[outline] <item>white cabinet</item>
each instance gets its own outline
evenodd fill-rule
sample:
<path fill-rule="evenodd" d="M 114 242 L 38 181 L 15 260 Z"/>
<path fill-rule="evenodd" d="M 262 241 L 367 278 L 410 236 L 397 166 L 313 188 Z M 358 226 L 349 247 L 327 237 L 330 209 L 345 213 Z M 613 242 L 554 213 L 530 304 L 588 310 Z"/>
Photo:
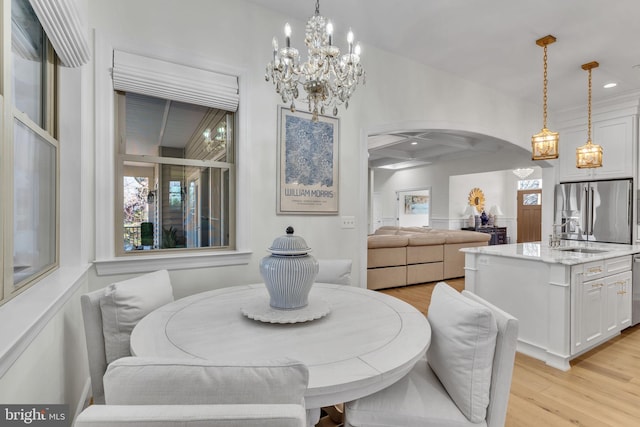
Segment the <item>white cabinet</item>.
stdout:
<path fill-rule="evenodd" d="M 576 266 L 572 267 L 572 310 L 571 353 L 575 354 L 588 349 L 631 325 L 631 308 L 632 304 L 631 285 L 632 281 L 631 264 L 631 256 L 626 256 Z"/>
<path fill-rule="evenodd" d="M 576 169 L 576 148 L 585 144 L 588 136 L 586 124 L 576 126 L 560 130 L 559 155 L 560 181 L 573 181 L 618 178 L 627 178 L 633 176 L 633 148 L 636 137 L 636 116 L 625 116 L 623 117 L 594 121 L 592 131 L 592 142 L 603 147 L 603 167 L 593 169 Z"/>
<path fill-rule="evenodd" d="M 615 283 L 615 287 L 617 306 L 616 305 L 617 320 L 617 324 L 620 330 L 625 328 L 631 326 L 632 316 L 632 275 L 631 271 L 619 276 L 625 276 L 623 277 L 618 277 Z"/>
<path fill-rule="evenodd" d="M 603 282 L 599 280 L 595 280 L 582 283 L 577 286 L 577 293 L 576 298 L 580 301 L 576 301 L 575 326 L 575 336 L 573 340 L 573 352 L 578 351 L 602 339 L 605 334 L 604 330 L 606 305 L 606 296 Z"/>

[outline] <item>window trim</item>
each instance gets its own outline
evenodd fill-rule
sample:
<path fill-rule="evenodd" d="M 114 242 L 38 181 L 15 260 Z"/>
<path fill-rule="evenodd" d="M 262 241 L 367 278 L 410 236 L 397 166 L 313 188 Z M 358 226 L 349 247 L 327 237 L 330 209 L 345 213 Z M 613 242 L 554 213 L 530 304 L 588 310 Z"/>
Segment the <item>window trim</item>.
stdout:
<path fill-rule="evenodd" d="M 4 49 L 2 56 L 3 82 L 4 93 L 10 96 L 0 96 L 0 112 L 3 124 L 2 131 L 3 139 L 1 153 L 2 171 L 2 198 L 6 201 L 0 213 L 2 223 L 0 234 L 3 240 L 1 252 L 2 259 L 0 270 L 3 282 L 0 288 L 0 305 L 3 305 L 58 269 L 60 265 L 60 145 L 57 132 L 58 106 L 58 72 L 59 60 L 47 33 L 43 30 L 44 49 L 42 75 L 43 90 L 42 109 L 42 127 L 25 113 L 17 109 L 13 97 L 14 79 L 12 49 Z M 55 206 L 54 213 L 56 217 L 54 229 L 55 251 L 53 263 L 49 264 L 40 271 L 14 284 L 13 260 L 14 250 L 14 212 L 15 208 L 14 155 L 14 123 L 16 119 L 55 149 Z M 6 1 L 4 12 L 11 20 L 11 3 Z M 11 25 L 7 25 L 4 34 L 11 41 Z"/>
<path fill-rule="evenodd" d="M 235 164 L 216 161 L 184 159 L 144 155 L 116 154 L 117 163 L 116 166 L 116 199 L 114 205 L 114 210 L 118 211 L 114 215 L 114 230 L 122 229 L 123 223 L 123 214 L 120 207 L 123 207 L 123 195 L 121 190 L 118 188 L 122 186 L 123 168 L 124 161 L 143 162 L 158 165 L 188 166 L 214 168 L 218 169 L 227 170 L 230 175 L 230 191 L 234 192 L 233 185 L 236 175 Z M 117 257 L 127 257 L 145 255 L 153 256 L 167 252 L 183 253 L 188 251 L 192 252 L 203 251 L 229 251 L 228 247 L 223 248 L 211 246 L 206 247 L 173 249 L 163 248 L 150 251 L 124 251 L 122 247 L 122 233 L 114 232 L 114 246 Z M 230 228 L 234 226 L 235 207 L 230 205 Z M 235 247 L 235 228 L 229 242 L 229 247 Z"/>
<path fill-rule="evenodd" d="M 131 257 L 116 257 L 115 244 L 115 160 L 115 110 L 111 70 L 113 50 L 118 48 L 98 31 L 94 30 L 94 98 L 95 182 L 95 193 L 100 196 L 95 198 L 95 256 L 94 263 L 98 275 L 137 273 L 151 271 L 159 265 L 167 269 L 183 269 L 240 265 L 245 265 L 250 262 L 252 255 L 250 248 L 251 234 L 251 213 L 250 192 L 251 174 L 249 170 L 250 155 L 248 142 L 251 138 L 248 123 L 249 115 L 246 103 L 240 102 L 238 107 L 235 133 L 236 200 L 235 209 L 235 250 L 225 251 L 210 250 L 205 253 L 156 253 L 149 260 L 147 256 Z M 248 93 L 247 80 L 248 70 L 220 64 L 198 57 L 198 64 L 190 64 L 197 68 L 215 70 L 238 77 L 239 93 Z M 159 56 L 166 55 L 166 48 L 149 46 L 151 50 L 156 49 Z"/>

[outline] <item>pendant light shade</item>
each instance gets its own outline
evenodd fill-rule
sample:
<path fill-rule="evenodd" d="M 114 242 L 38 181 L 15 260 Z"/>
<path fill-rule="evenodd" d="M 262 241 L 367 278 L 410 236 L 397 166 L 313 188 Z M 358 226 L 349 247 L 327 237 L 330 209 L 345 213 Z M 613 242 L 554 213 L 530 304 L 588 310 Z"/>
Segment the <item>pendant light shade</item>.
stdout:
<path fill-rule="evenodd" d="M 552 34 L 536 40 L 536 44 L 544 48 L 544 68 L 543 91 L 543 128 L 539 133 L 532 136 L 532 160 L 545 160 L 558 158 L 558 150 L 559 134 L 548 129 L 547 126 L 547 85 L 548 81 L 547 76 L 547 45 L 555 42 L 556 38 Z"/>
<path fill-rule="evenodd" d="M 593 144 L 591 140 L 591 109 L 592 87 L 592 69 L 598 67 L 599 63 L 595 61 L 581 65 L 581 69 L 588 71 L 588 138 L 586 144 L 577 148 L 576 151 L 576 168 L 595 168 L 602 167 L 602 161 L 603 151 L 601 145 Z"/>

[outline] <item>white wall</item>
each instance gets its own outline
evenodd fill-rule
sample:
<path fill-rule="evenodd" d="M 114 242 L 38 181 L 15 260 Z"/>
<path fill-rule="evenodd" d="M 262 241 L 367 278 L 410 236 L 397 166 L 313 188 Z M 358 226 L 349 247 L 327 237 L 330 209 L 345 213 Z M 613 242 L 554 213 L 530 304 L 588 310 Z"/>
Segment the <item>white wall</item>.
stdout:
<path fill-rule="evenodd" d="M 87 292 L 87 278 L 85 274 L 80 280 L 75 291 L 69 297 L 69 301 L 52 317 L 20 356 L 0 378 L 0 401 L 4 404 L 69 404 L 70 415 L 74 414 L 84 402 L 88 389 L 88 375 L 87 358 L 80 304 L 80 295 Z"/>
<path fill-rule="evenodd" d="M 505 165 L 513 164 L 521 167 L 524 163 L 522 156 L 526 156 L 526 160 L 530 161 L 530 155 L 506 150 L 492 154 L 478 155 L 457 160 L 437 163 L 431 165 L 392 172 L 382 169 L 375 169 L 373 173 L 374 177 L 373 191 L 381 193 L 383 212 L 383 218 L 393 218 L 396 214 L 395 192 L 400 189 L 425 187 L 429 185 L 432 189 L 432 219 L 433 227 L 440 228 L 449 228 L 450 224 L 456 225 L 465 206 L 459 206 L 465 201 L 468 190 L 462 195 L 457 196 L 458 188 L 454 194 L 450 187 L 449 177 L 453 176 L 504 170 Z M 515 213 L 506 213 L 505 207 L 501 206 L 506 215 L 515 216 Z M 533 168 L 540 170 L 539 166 Z M 479 180 L 478 186 L 482 187 Z"/>
<path fill-rule="evenodd" d="M 457 217 L 461 217 L 468 203 L 468 195 L 473 188 L 479 188 L 483 193 L 485 197 L 484 211 L 488 214 L 492 205 L 497 205 L 501 207 L 505 217 L 513 217 L 512 209 L 507 208 L 507 203 L 510 197 L 513 198 L 516 193 L 515 182 L 510 178 L 515 176 L 509 171 L 497 171 L 475 174 L 470 174 L 451 176 L 449 179 L 449 212 L 451 220 Z"/>
<path fill-rule="evenodd" d="M 58 84 L 59 104 L 58 139 L 60 143 L 59 175 L 60 179 L 60 268 L 1 307 L 0 308 L 0 348 L 0 402 L 20 404 L 68 404 L 72 416 L 84 400 L 89 383 L 86 352 L 79 297 L 88 290 L 87 268 L 93 255 L 86 249 L 93 246 L 92 218 L 93 190 L 92 140 L 83 135 L 82 123 L 92 111 L 83 102 L 83 84 L 86 74 L 91 72 L 88 65 L 78 69 L 60 68 Z M 77 0 L 82 15 L 86 10 L 86 0 Z"/>
<path fill-rule="evenodd" d="M 271 55 L 270 40 L 275 35 L 280 35 L 283 23 L 291 19 L 242 1 L 216 1 L 196 0 L 164 3 L 160 8 L 153 0 L 91 2 L 90 26 L 96 28 L 96 34 L 106 39 L 116 48 L 208 68 L 217 63 L 246 71 L 246 92 L 240 95 L 249 121 L 241 140 L 250 145 L 249 165 L 243 170 L 251 174 L 248 197 L 251 202 L 250 234 L 249 249 L 254 252 L 250 264 L 240 267 L 221 267 L 177 272 L 171 276 L 180 294 L 241 283 L 260 281 L 258 263 L 275 237 L 283 234 L 286 226 L 292 225 L 311 247 L 316 257 L 344 257 L 353 259 L 354 281 L 360 282 L 361 250 L 367 230 L 366 199 L 365 135 L 371 130 L 380 127 L 425 123 L 490 134 L 508 141 L 527 140 L 534 125 L 535 109 L 494 91 L 401 58 L 364 44 L 364 62 L 367 72 L 367 85 L 357 89 L 348 109 L 340 111 L 340 215 L 356 216 L 357 229 L 341 229 L 339 216 L 279 216 L 275 214 L 276 184 L 276 123 L 278 99 L 271 83 L 264 82 L 263 70 Z M 100 287 L 112 281 L 114 277 L 94 276 L 91 280 L 91 288 Z M 301 49 L 302 39 L 294 37 L 292 44 Z M 294 27 L 303 28 L 304 22 L 291 22 Z"/>
<path fill-rule="evenodd" d="M 258 264 L 275 237 L 282 235 L 288 225 L 292 225 L 298 234 L 304 238 L 317 258 L 341 257 L 354 259 L 354 272 L 358 272 L 357 237 L 360 225 L 355 229 L 340 229 L 340 216 L 276 216 L 276 185 L 277 109 L 279 99 L 272 84 L 264 81 L 264 69 L 271 56 L 271 38 L 281 33 L 284 22 L 291 18 L 275 15 L 270 12 L 241 1 L 212 1 L 166 2 L 159 8 L 156 1 L 131 1 L 92 2 L 90 25 L 96 29 L 96 35 L 106 40 L 115 48 L 205 68 L 215 67 L 218 63 L 226 68 L 240 70 L 242 79 L 241 106 L 247 126 L 238 130 L 239 142 L 248 146 L 248 156 L 240 159 L 240 179 L 249 181 L 249 193 L 239 195 L 249 201 L 248 224 L 240 224 L 242 232 L 251 236 L 246 249 L 254 251 L 250 263 L 244 266 L 208 268 L 172 273 L 172 279 L 179 295 L 236 284 L 260 281 Z M 340 117 L 340 192 L 339 207 L 340 215 L 357 215 L 359 205 L 358 194 L 357 167 L 359 152 L 359 128 L 353 117 L 343 111 Z M 91 287 L 100 287 L 114 279 L 113 277 L 95 276 Z M 301 28 L 305 24 L 292 22 L 295 27 Z M 294 45 L 302 40 L 293 40 Z"/>
<path fill-rule="evenodd" d="M 459 129 L 491 135 L 510 142 L 527 144 L 532 131 L 539 128 L 539 108 L 521 103 L 498 92 L 446 74 L 363 44 L 363 62 L 367 72 L 367 85 L 357 90 L 348 110 L 340 112 L 340 215 L 356 216 L 356 229 L 340 229 L 340 216 L 279 216 L 275 214 L 276 186 L 276 123 L 278 98 L 271 84 L 264 81 L 264 69 L 271 56 L 271 37 L 281 34 L 282 25 L 291 17 L 276 14 L 241 0 L 187 0 L 171 2 L 116 0 L 98 1 L 77 0 L 87 17 L 88 26 L 116 48 L 205 68 L 226 67 L 243 70 L 242 95 L 246 125 L 240 136 L 250 155 L 241 160 L 244 174 L 240 179 L 248 181 L 249 194 L 242 194 L 252 202 L 247 224 L 242 226 L 249 237 L 248 247 L 254 253 L 248 265 L 171 271 L 176 297 L 209 289 L 260 280 L 258 265 L 272 241 L 291 224 L 307 241 L 316 257 L 346 257 L 354 260 L 354 280 L 358 282 L 366 261 L 367 199 L 366 134 L 373 132 L 406 128 Z M 93 95 L 93 66 L 91 62 L 79 72 L 62 71 L 61 162 L 61 201 L 62 267 L 82 266 L 85 261 L 94 259 L 96 219 L 94 204 L 97 198 L 110 197 L 94 176 L 94 154 L 96 139 L 93 118 L 95 111 Z M 88 377 L 81 334 L 78 295 L 127 276 L 96 276 L 93 270 L 87 279 L 82 278 L 68 300 L 48 322 L 0 381 L 2 401 L 42 401 L 75 405 L 81 398 L 79 390 Z M 442 164 L 428 170 L 416 171 L 433 190 L 435 216 L 447 217 L 449 182 L 441 179 L 449 165 Z M 462 173 L 478 172 L 479 163 L 498 166 L 499 160 L 485 157 L 461 161 L 451 172 Z M 409 187 L 403 172 L 381 184 L 394 188 Z M 300 47 L 301 39 L 300 35 L 293 40 L 294 46 Z M 290 22 L 301 29 L 305 22 Z M 12 390 L 17 390 L 14 398 L 9 399 Z"/>

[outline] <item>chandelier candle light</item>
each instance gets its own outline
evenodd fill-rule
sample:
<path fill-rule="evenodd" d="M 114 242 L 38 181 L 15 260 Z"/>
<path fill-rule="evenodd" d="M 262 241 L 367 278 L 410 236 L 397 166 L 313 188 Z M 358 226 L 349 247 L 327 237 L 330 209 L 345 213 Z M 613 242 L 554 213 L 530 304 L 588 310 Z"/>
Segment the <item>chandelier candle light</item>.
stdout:
<path fill-rule="evenodd" d="M 588 138 L 586 144 L 577 148 L 576 151 L 576 168 L 593 168 L 602 167 L 602 161 L 603 151 L 601 145 L 593 144 L 591 140 L 591 130 L 592 126 L 591 121 L 591 109 L 592 87 L 592 69 L 598 67 L 599 63 L 595 61 L 582 65 L 581 68 L 588 71 Z"/>
<path fill-rule="evenodd" d="M 348 109 L 348 102 L 361 79 L 364 85 L 366 76 L 360 63 L 360 44 L 354 44 L 354 35 L 350 30 L 347 37 L 348 53 L 341 55 L 339 47 L 333 45 L 333 25 L 319 11 L 319 0 L 317 0 L 314 15 L 308 19 L 305 30 L 305 43 L 308 49 L 308 57 L 306 62 L 300 64 L 299 51 L 290 45 L 291 28 L 289 24 L 285 24 L 285 47 L 279 49 L 277 39 L 273 37 L 273 58 L 266 68 L 265 80 L 273 82 L 284 103 L 291 102 L 290 111 L 295 112 L 295 101 L 299 94 L 298 85 L 302 86 L 307 94 L 308 108 L 312 113 L 312 120 L 318 122 L 318 114 L 325 114 L 325 107 L 331 108 L 334 116 L 338 115 L 338 105 L 344 104 Z"/>
<path fill-rule="evenodd" d="M 553 35 L 548 35 L 537 40 L 536 45 L 544 47 L 544 69 L 543 92 L 543 127 L 541 132 L 532 136 L 532 160 L 541 160 L 554 159 L 558 158 L 558 151 L 559 133 L 547 130 L 547 85 L 548 81 L 547 76 L 547 46 L 557 40 Z"/>
<path fill-rule="evenodd" d="M 211 152 L 225 147 L 226 143 L 226 130 L 224 125 L 220 125 L 217 129 L 216 135 L 212 137 L 213 131 L 208 127 L 203 133 L 204 141 L 207 152 Z"/>

